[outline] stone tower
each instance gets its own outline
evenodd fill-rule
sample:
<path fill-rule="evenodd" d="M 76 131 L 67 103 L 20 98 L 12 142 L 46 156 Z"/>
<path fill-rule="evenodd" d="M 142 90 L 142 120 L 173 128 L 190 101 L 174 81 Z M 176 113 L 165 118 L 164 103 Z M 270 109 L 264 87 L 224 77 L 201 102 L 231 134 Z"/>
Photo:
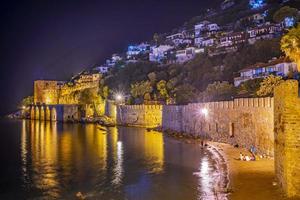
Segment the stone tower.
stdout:
<path fill-rule="evenodd" d="M 289 80 L 284 82 L 275 88 L 274 97 L 274 129 L 275 139 L 274 143 L 275 147 L 275 171 L 278 180 L 288 197 L 300 197 L 300 100 L 298 96 L 298 81 L 294 80 Z"/>

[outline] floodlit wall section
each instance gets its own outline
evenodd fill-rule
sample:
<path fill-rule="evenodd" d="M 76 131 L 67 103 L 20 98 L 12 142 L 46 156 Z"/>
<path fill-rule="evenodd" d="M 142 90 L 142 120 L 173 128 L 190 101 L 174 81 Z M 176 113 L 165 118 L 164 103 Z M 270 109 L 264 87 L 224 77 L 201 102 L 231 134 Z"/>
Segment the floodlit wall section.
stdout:
<path fill-rule="evenodd" d="M 244 98 L 231 101 L 229 101 L 202 103 L 191 104 L 184 106 L 164 106 L 163 111 L 163 117 L 162 126 L 166 131 L 167 129 L 208 139 L 219 142 L 224 142 L 232 144 L 237 144 L 242 147 L 250 148 L 253 144 L 260 152 L 273 155 L 274 145 L 274 136 L 273 132 L 274 122 L 273 111 L 274 107 L 272 98 Z"/>
<path fill-rule="evenodd" d="M 300 100 L 298 96 L 298 81 L 293 80 L 289 80 L 284 82 L 275 89 L 274 100 L 274 118 L 275 150 L 275 170 L 278 180 L 288 197 L 300 198 Z"/>
<path fill-rule="evenodd" d="M 117 107 L 117 124 L 122 125 L 127 125 L 145 127 L 156 127 L 161 125 L 162 119 L 162 106 L 160 105 L 120 105 L 118 106 Z"/>

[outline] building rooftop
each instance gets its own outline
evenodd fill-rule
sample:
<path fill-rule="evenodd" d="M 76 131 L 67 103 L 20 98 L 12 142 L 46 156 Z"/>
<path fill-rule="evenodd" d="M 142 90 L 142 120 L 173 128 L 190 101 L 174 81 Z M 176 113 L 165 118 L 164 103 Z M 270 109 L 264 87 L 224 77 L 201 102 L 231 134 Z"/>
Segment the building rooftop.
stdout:
<path fill-rule="evenodd" d="M 289 63 L 292 61 L 286 57 L 281 57 L 277 59 L 273 59 L 266 63 L 260 62 L 257 63 L 253 65 L 251 65 L 239 71 L 240 72 L 248 71 L 248 70 L 260 68 L 271 66 L 281 63 L 287 62 Z"/>

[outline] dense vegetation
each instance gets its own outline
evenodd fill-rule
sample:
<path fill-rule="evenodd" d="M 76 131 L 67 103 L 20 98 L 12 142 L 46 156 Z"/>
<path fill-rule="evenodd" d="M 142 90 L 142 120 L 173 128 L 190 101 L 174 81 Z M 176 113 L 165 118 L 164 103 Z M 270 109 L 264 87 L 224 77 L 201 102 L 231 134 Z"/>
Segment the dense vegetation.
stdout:
<path fill-rule="evenodd" d="M 79 99 L 81 103 L 87 103 L 94 99 L 99 99 L 114 98 L 116 94 L 121 93 L 129 97 L 126 102 L 130 104 L 152 102 L 185 104 L 192 102 L 205 101 L 226 100 L 234 97 L 255 96 L 267 96 L 272 95 L 273 87 L 278 83 L 276 77 L 270 77 L 265 80 L 260 79 L 250 80 L 242 84 L 237 88 L 233 86 L 233 78 L 238 76 L 238 71 L 250 65 L 260 62 L 266 62 L 275 57 L 279 57 L 283 55 L 281 50 L 300 66 L 299 51 L 299 25 L 298 28 L 294 28 L 281 39 L 264 40 L 256 42 L 254 45 L 247 45 L 241 46 L 237 52 L 228 53 L 211 57 L 207 52 L 198 55 L 192 60 L 183 64 L 160 64 L 144 61 L 148 59 L 147 55 L 141 55 L 141 57 L 137 57 L 138 62 L 126 64 L 122 61 L 116 64 L 116 66 L 101 80 L 98 95 L 90 91 L 83 91 Z M 247 20 L 247 16 L 258 12 L 262 12 L 268 10 L 266 20 L 278 23 L 282 21 L 285 17 L 293 17 L 299 21 L 299 15 L 296 8 L 300 6 L 300 0 L 292 0 L 282 4 L 275 0 L 266 0 L 267 6 L 260 10 L 253 10 L 249 9 L 248 1 L 242 0 L 236 0 L 236 5 L 229 9 L 224 11 L 218 10 L 217 14 L 211 15 L 206 11 L 185 23 L 181 28 L 192 30 L 196 23 L 209 18 L 209 21 L 214 22 L 222 26 L 231 24 L 235 30 L 245 30 L 245 28 L 251 26 Z M 150 44 L 164 44 L 166 33 L 162 34 L 154 34 L 153 38 Z M 33 102 L 32 96 L 22 101 L 21 105 L 27 105 Z M 179 30 L 175 29 L 171 32 L 175 33 Z"/>
<path fill-rule="evenodd" d="M 190 102 L 220 100 L 229 99 L 237 95 L 255 95 L 255 89 L 251 88 L 247 83 L 239 88 L 236 88 L 232 85 L 234 77 L 239 74 L 235 73 L 244 68 L 257 62 L 266 62 L 274 57 L 281 57 L 279 39 L 259 41 L 252 45 L 246 45 L 242 47 L 236 52 L 210 57 L 207 53 L 199 54 L 192 60 L 184 64 L 177 64 L 159 65 L 155 63 L 147 62 L 143 62 L 131 63 L 122 68 L 115 68 L 105 77 L 101 83 L 101 88 L 106 86 L 110 88 L 111 94 L 118 92 L 126 94 L 130 94 L 131 98 L 128 103 L 141 103 L 144 101 L 156 101 L 172 103 L 185 104 Z"/>

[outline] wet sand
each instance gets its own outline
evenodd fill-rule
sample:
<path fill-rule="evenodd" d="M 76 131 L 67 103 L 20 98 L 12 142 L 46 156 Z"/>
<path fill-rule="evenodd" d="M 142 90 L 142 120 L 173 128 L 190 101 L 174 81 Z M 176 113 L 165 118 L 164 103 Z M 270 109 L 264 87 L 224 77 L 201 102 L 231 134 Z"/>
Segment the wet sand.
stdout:
<path fill-rule="evenodd" d="M 244 149 L 239 148 L 235 148 L 231 146 L 226 144 L 214 143 L 210 143 L 210 145 L 214 146 L 223 156 L 227 162 L 227 166 L 229 175 L 229 189 L 230 193 L 228 197 L 231 200 L 281 200 L 286 199 L 283 194 L 278 185 L 272 185 L 276 182 L 274 168 L 274 159 L 263 159 L 256 161 L 242 161 L 238 160 L 240 151 L 245 154 L 250 155 L 250 153 Z"/>

